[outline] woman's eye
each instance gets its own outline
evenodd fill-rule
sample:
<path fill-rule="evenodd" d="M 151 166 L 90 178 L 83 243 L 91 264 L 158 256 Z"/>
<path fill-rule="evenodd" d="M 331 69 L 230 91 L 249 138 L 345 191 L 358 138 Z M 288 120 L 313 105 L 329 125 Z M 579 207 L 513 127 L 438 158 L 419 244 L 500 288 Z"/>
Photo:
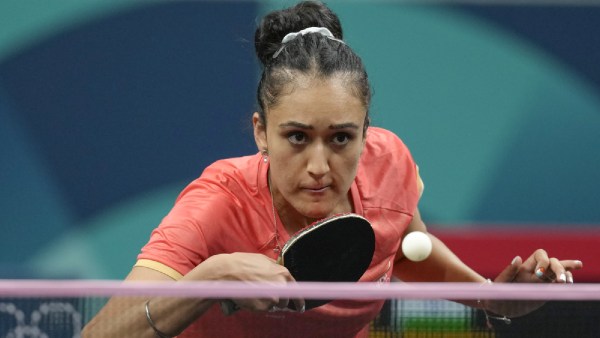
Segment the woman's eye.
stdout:
<path fill-rule="evenodd" d="M 306 142 L 306 136 L 304 133 L 300 132 L 295 132 L 288 134 L 288 139 L 290 143 L 297 145 L 302 144 Z"/>
<path fill-rule="evenodd" d="M 351 139 L 351 136 L 345 133 L 340 133 L 335 135 L 334 136 L 332 142 L 336 145 L 344 145 L 348 143 Z"/>

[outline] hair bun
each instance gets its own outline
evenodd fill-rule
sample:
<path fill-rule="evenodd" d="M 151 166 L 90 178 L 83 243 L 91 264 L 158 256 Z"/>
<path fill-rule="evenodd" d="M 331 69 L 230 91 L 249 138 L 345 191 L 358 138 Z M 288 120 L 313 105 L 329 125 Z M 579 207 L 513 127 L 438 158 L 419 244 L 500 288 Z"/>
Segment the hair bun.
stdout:
<path fill-rule="evenodd" d="M 256 53 L 262 64 L 265 65 L 275 52 L 280 48 L 283 37 L 289 33 L 296 32 L 309 27 L 323 27 L 328 28 L 335 37 L 341 40 L 343 39 L 341 24 L 337 15 L 321 2 L 313 1 L 303 1 L 292 7 L 285 9 L 271 12 L 264 17 L 257 28 L 255 34 L 255 47 Z"/>

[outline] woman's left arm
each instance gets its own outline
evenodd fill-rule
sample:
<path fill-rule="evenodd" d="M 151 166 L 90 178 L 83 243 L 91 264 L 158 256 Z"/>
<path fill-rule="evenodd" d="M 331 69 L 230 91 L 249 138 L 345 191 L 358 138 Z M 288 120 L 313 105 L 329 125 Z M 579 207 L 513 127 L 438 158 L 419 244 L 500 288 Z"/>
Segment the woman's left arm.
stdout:
<path fill-rule="evenodd" d="M 428 234 L 432 242 L 432 250 L 430 256 L 422 262 L 414 262 L 404 257 L 400 247 L 397 252 L 394 267 L 394 276 L 403 281 L 410 282 L 476 282 L 483 283 L 486 279 L 473 270 L 461 261 L 444 243 L 428 232 L 418 210 L 416 210 L 412 220 L 407 229 L 405 235 L 414 231 L 420 231 Z"/>
<path fill-rule="evenodd" d="M 405 282 L 466 282 L 485 283 L 486 279 L 461 261 L 445 244 L 434 236 L 428 233 L 425 225 L 417 209 L 413 218 L 406 231 L 405 235 L 413 231 L 419 231 L 427 233 L 432 241 L 432 252 L 426 260 L 419 262 L 413 262 L 405 258 L 400 248 L 397 253 L 394 266 L 394 276 Z M 538 249 L 523 262 L 519 256 L 515 257 L 499 275 L 495 278 L 493 282 L 527 282 L 531 283 L 538 282 L 553 282 L 564 283 L 573 282 L 572 271 L 582 268 L 582 262 L 577 260 L 559 260 L 555 258 L 550 258 L 544 250 Z M 477 301 L 460 301 L 464 304 L 477 307 L 482 307 Z M 489 303 L 488 307 L 496 307 Z"/>

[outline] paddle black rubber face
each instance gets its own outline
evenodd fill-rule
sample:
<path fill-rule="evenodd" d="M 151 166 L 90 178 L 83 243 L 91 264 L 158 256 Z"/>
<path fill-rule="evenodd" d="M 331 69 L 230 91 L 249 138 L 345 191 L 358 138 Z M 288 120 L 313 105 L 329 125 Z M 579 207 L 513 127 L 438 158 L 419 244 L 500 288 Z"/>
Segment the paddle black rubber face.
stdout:
<path fill-rule="evenodd" d="M 370 223 L 365 219 L 357 215 L 347 214 L 324 220 L 313 225 L 293 236 L 283 250 L 283 264 L 290 272 L 296 281 L 333 282 L 355 282 L 359 280 L 371 263 L 375 247 L 375 235 Z M 316 300 L 306 299 L 306 310 L 325 304 L 331 300 Z"/>

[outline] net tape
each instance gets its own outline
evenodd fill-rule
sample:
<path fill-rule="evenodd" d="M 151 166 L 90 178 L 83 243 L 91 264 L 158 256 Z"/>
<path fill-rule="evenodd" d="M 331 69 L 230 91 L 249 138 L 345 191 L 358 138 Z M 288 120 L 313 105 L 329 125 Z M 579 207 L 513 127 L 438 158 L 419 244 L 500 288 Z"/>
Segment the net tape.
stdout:
<path fill-rule="evenodd" d="M 600 284 L 519 284 L 499 283 L 483 286 L 477 283 L 331 283 L 308 282 L 288 283 L 262 283 L 221 281 L 217 282 L 153 282 L 58 280 L 0 280 L 0 297 L 78 297 L 122 295 L 127 296 L 141 296 L 145 295 L 183 297 L 219 298 L 286 297 L 299 297 L 309 299 L 464 299 L 561 300 L 600 300 Z"/>

